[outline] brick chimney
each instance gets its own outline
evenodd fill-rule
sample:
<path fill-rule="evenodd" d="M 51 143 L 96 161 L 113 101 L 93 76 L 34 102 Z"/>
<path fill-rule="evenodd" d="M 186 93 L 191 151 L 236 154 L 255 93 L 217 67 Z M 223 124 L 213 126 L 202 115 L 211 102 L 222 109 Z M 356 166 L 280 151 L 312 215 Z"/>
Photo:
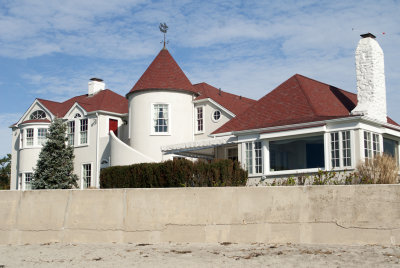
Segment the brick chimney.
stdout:
<path fill-rule="evenodd" d="M 105 84 L 102 79 L 96 78 L 91 78 L 88 84 L 88 95 L 91 96 L 95 94 L 100 91 L 105 89 Z"/>
<path fill-rule="evenodd" d="M 384 67 L 384 57 L 383 52 L 377 41 L 375 39 L 376 37 L 370 33 L 362 35 L 357 47 L 355 55 L 356 63 L 357 89 L 357 97 L 358 103 L 351 113 L 355 115 L 364 115 L 383 122 L 387 122 L 386 93 Z"/>

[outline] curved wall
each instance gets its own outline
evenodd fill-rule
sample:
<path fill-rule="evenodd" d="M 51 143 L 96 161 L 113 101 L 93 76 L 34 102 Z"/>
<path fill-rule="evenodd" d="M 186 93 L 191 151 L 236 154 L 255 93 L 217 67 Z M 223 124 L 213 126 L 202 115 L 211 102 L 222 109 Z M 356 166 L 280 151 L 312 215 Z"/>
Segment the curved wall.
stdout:
<path fill-rule="evenodd" d="M 193 112 L 192 93 L 180 91 L 162 90 L 150 90 L 146 91 L 135 92 L 129 95 L 129 108 L 130 106 L 129 116 L 130 146 L 136 150 L 157 161 L 161 161 L 169 158 L 161 155 L 161 147 L 170 144 L 188 142 L 194 140 L 193 131 Z M 169 104 L 169 135 L 158 135 L 152 132 L 152 127 L 153 104 Z"/>

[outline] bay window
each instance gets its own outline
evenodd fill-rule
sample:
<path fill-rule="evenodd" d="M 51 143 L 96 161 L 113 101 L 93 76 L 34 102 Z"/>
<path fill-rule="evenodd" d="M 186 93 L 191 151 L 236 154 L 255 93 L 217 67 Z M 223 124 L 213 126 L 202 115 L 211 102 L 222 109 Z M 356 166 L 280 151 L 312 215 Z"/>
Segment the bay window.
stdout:
<path fill-rule="evenodd" d="M 31 184 L 33 176 L 33 173 L 25 173 L 24 176 L 25 176 L 24 181 L 24 189 L 26 190 L 30 190 L 32 189 Z"/>
<path fill-rule="evenodd" d="M 388 138 L 383 137 L 383 152 L 386 154 L 391 156 L 396 159 L 396 163 L 398 163 L 399 159 L 398 151 L 399 147 L 399 143 L 397 140 L 393 140 Z"/>
<path fill-rule="evenodd" d="M 39 128 L 38 131 L 38 145 L 44 146 L 42 145 L 44 145 L 46 141 L 47 129 L 45 128 Z"/>
<path fill-rule="evenodd" d="M 34 129 L 32 128 L 28 128 L 26 131 L 26 145 L 29 146 L 33 146 L 34 142 Z"/>
<path fill-rule="evenodd" d="M 306 137 L 271 141 L 269 142 L 270 162 L 270 170 L 273 171 L 305 169 L 316 168 L 325 168 L 324 157 L 324 138 L 322 134 L 318 136 Z"/>
<path fill-rule="evenodd" d="M 351 167 L 352 163 L 351 156 L 351 144 L 350 131 L 342 131 L 338 132 L 334 132 L 330 133 L 331 157 L 331 164 L 332 168 L 349 167 Z"/>
<path fill-rule="evenodd" d="M 372 159 L 373 157 L 381 152 L 380 145 L 380 139 L 379 134 L 374 133 L 366 131 L 364 131 L 364 155 L 366 159 Z"/>
<path fill-rule="evenodd" d="M 246 142 L 245 145 L 244 149 L 245 153 L 246 166 L 245 167 L 249 174 L 262 174 L 263 172 L 263 167 L 262 146 L 262 142 L 260 141 L 256 141 L 252 142 Z"/>

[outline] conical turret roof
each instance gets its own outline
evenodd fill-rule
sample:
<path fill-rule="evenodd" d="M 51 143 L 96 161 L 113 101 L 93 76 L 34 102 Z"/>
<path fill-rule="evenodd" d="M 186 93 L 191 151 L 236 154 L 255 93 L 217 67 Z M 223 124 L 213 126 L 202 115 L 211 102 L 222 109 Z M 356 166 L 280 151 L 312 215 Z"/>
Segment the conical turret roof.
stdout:
<path fill-rule="evenodd" d="M 147 69 L 133 87 L 128 94 L 138 91 L 147 90 L 163 89 L 187 91 L 191 92 L 196 93 L 196 91 L 187 77 L 171 55 L 167 49 L 162 49 Z"/>

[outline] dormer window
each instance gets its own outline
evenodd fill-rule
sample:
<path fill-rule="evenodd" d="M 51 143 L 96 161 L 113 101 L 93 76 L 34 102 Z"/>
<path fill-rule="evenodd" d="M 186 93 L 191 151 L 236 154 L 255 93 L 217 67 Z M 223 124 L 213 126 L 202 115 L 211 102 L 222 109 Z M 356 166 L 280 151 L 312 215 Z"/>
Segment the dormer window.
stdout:
<path fill-rule="evenodd" d="M 78 118 L 82 117 L 81 114 L 77 113 L 76 113 L 74 117 L 74 118 Z"/>
<path fill-rule="evenodd" d="M 46 117 L 46 115 L 44 111 L 40 110 L 37 110 L 33 112 L 30 116 L 30 120 L 45 119 Z"/>

